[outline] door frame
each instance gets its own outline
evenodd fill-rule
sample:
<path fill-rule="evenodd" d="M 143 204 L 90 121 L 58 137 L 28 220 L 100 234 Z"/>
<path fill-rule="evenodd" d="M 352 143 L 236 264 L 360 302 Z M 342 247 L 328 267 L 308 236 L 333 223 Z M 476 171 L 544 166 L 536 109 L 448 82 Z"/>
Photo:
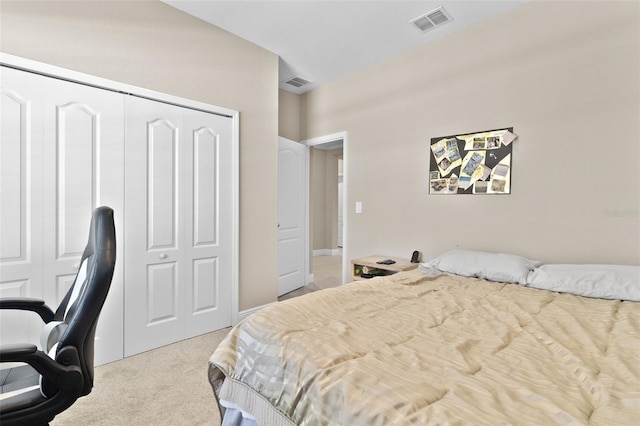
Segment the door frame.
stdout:
<path fill-rule="evenodd" d="M 233 200 L 232 213 L 232 257 L 231 264 L 232 325 L 239 323 L 239 190 L 239 123 L 240 115 L 239 111 L 213 105 L 123 83 L 83 73 L 41 62 L 17 56 L 0 51 L 0 65 L 67 81 L 90 86 L 105 90 L 117 92 L 183 107 L 224 116 L 231 118 L 233 131 L 232 138 L 232 196 Z M 124 223 L 121 223 L 120 240 L 123 241 L 124 229 Z M 117 293 L 124 293 L 123 289 L 118 289 Z M 124 260 L 124 256 L 120 252 L 119 257 Z M 118 273 L 122 274 L 121 266 Z M 121 279 L 122 285 L 126 284 Z"/>
<path fill-rule="evenodd" d="M 319 145 L 334 143 L 342 140 L 343 144 L 343 206 L 345 213 L 343 217 L 343 247 L 342 270 L 342 285 L 351 281 L 350 264 L 348 257 L 348 211 L 347 207 L 348 193 L 348 131 L 342 131 L 335 133 L 304 140 L 301 142 L 309 148 Z M 307 194 L 307 241 L 310 241 L 309 234 L 310 230 L 309 221 L 309 214 L 310 210 L 309 197 Z M 311 258 L 312 254 L 309 247 L 308 253 L 309 259 L 307 263 L 307 274 L 309 282 L 313 281 L 313 276 L 309 274 L 309 267 L 311 263 Z M 310 178 L 309 167 L 307 167 L 307 192 L 309 194 L 310 182 Z M 306 156 L 308 162 L 310 156 Z"/>

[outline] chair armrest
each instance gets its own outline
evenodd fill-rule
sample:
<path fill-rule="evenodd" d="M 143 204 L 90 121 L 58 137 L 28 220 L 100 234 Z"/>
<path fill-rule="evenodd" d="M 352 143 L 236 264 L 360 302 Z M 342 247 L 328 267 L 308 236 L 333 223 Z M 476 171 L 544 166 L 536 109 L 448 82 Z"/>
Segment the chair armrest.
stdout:
<path fill-rule="evenodd" d="M 60 388 L 67 389 L 72 389 L 76 388 L 80 391 L 83 382 L 82 373 L 79 366 L 75 364 L 66 366 L 51 358 L 45 353 L 32 344 L 8 344 L 0 346 L 0 363 L 7 362 L 20 362 L 27 363 L 42 375 L 45 379 L 50 381 Z M 77 357 L 77 353 L 74 348 L 70 357 L 62 357 L 74 361 Z"/>
<path fill-rule="evenodd" d="M 55 313 L 45 304 L 44 300 L 33 298 L 19 297 L 17 298 L 4 298 L 0 299 L 0 309 L 8 309 L 32 311 L 39 315 L 45 323 L 52 321 Z"/>
<path fill-rule="evenodd" d="M 37 352 L 37 346 L 32 344 L 6 344 L 4 345 L 0 345 L 0 362 L 25 362 L 24 358 L 36 352 Z"/>

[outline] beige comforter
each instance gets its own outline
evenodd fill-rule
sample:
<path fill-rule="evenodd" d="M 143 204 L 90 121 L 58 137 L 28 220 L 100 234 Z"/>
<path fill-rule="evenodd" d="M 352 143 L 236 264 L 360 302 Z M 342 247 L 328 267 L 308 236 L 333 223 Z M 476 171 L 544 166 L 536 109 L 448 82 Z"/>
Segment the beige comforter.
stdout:
<path fill-rule="evenodd" d="M 594 299 L 449 275 L 429 280 L 416 270 L 318 292 L 265 308 L 235 327 L 210 359 L 209 377 L 217 396 L 254 413 L 260 424 L 363 425 L 529 424 L 534 425 L 562 424 L 637 425 L 640 420 L 640 303 Z"/>

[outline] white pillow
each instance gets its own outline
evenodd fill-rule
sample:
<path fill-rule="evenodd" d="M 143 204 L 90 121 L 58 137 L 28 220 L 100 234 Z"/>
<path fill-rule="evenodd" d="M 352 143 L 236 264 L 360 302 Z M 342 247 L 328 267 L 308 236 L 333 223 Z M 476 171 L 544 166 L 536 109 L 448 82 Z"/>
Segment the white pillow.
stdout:
<path fill-rule="evenodd" d="M 420 264 L 426 268 L 430 268 L 435 267 L 441 271 L 463 276 L 475 277 L 493 281 L 511 283 L 526 284 L 527 277 L 530 272 L 542 263 L 511 254 L 493 253 L 478 251 L 456 249 L 443 254 L 427 262 Z"/>
<path fill-rule="evenodd" d="M 527 280 L 527 286 L 559 292 L 564 292 L 588 297 L 619 300 L 640 301 L 640 266 L 620 265 L 605 265 L 589 264 L 583 265 L 561 264 L 545 264 L 531 272 Z"/>

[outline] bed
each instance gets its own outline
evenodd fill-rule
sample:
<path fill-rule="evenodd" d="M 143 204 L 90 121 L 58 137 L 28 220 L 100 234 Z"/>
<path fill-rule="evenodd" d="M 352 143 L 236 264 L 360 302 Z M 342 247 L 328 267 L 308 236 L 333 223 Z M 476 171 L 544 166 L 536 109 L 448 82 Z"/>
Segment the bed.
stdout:
<path fill-rule="evenodd" d="M 453 250 L 411 271 L 360 281 L 281 302 L 262 309 L 234 327 L 210 358 L 208 375 L 226 424 L 298 425 L 557 424 L 638 424 L 640 413 L 640 267 L 596 265 L 542 265 L 515 255 Z"/>

